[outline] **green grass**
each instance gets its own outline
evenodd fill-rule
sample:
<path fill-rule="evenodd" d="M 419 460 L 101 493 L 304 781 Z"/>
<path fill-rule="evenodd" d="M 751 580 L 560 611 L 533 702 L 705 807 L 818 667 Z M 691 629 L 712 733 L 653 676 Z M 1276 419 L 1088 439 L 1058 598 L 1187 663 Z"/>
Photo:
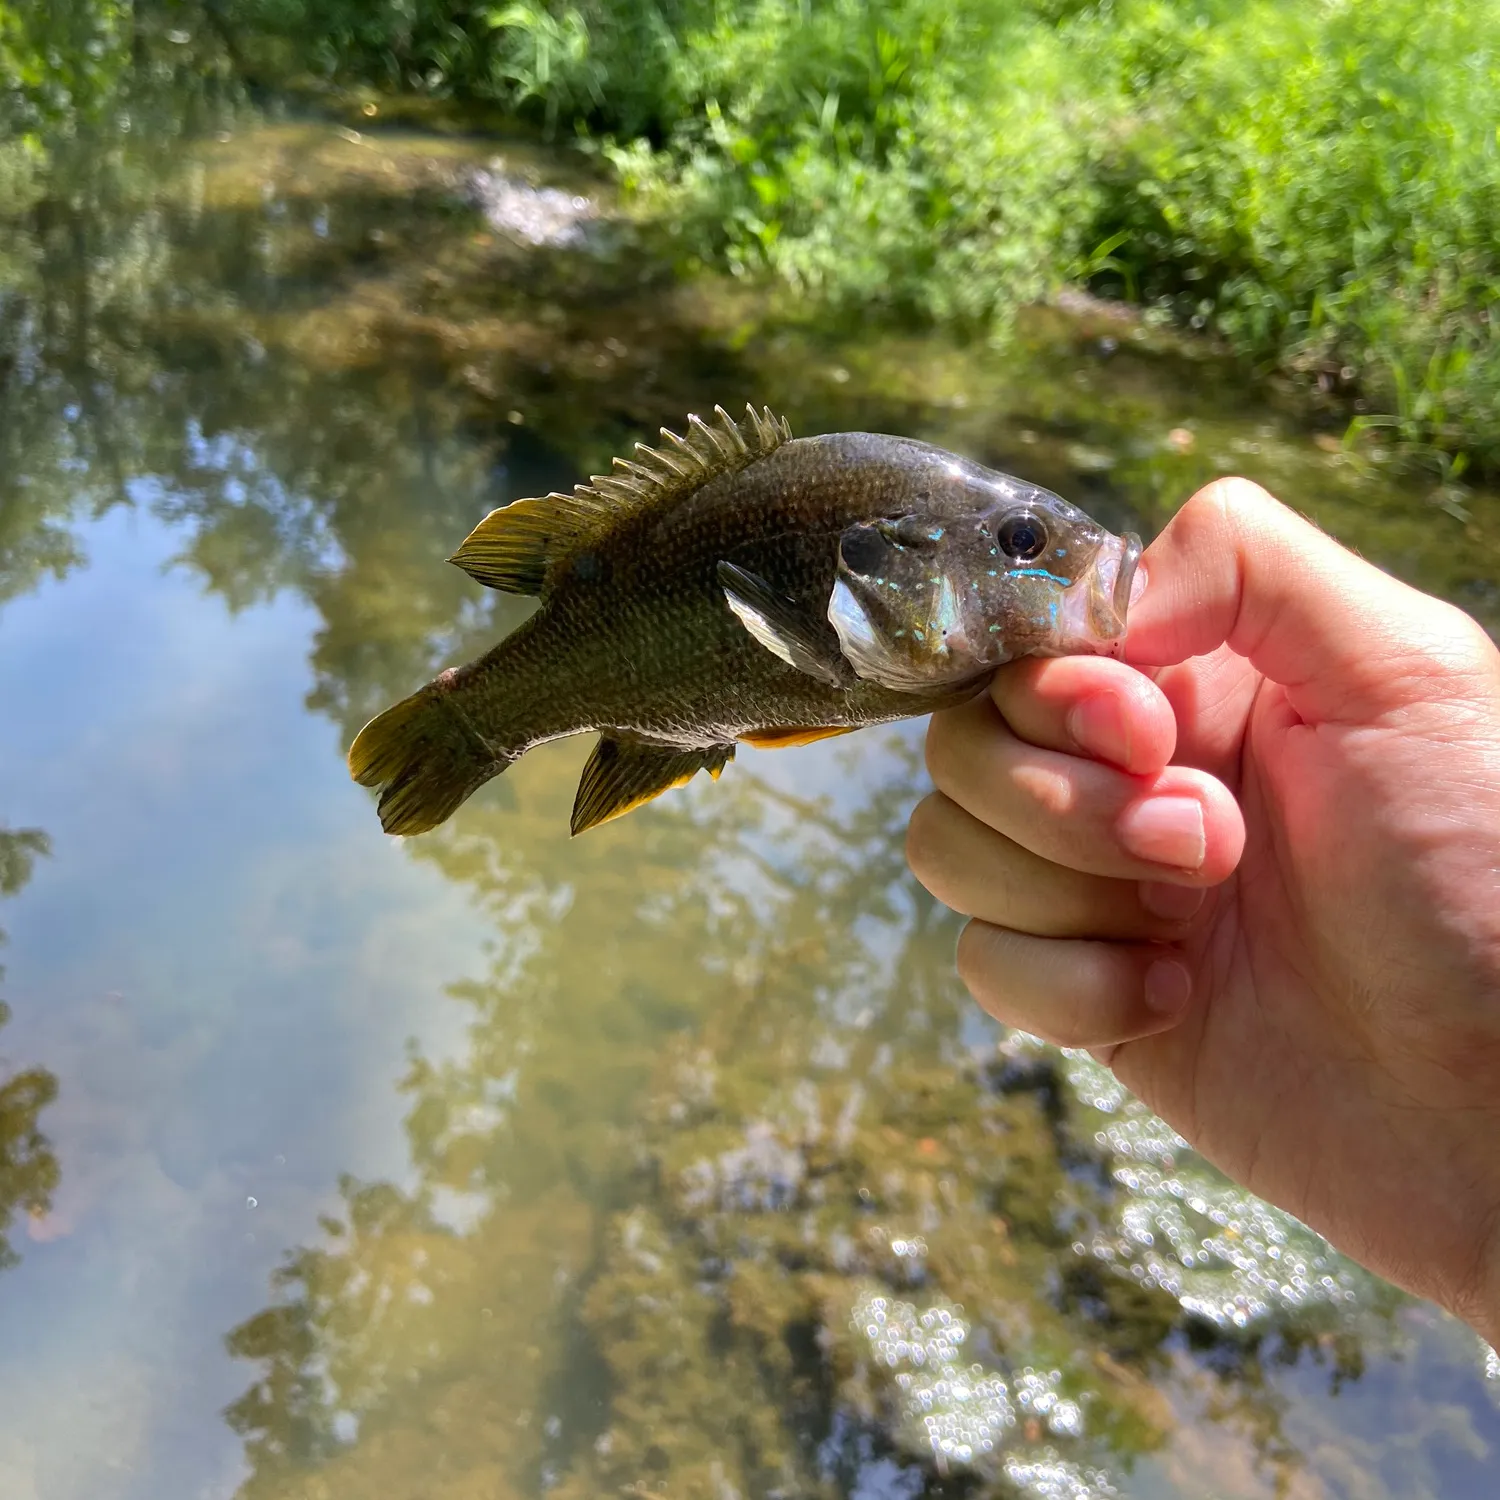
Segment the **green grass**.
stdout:
<path fill-rule="evenodd" d="M 1260 371 L 1287 371 L 1362 425 L 1392 426 L 1408 448 L 1454 472 L 1472 459 L 1500 468 L 1500 367 L 1491 312 L 1500 278 L 1500 0 L 796 0 L 202 0 L 197 12 L 268 80 L 304 77 L 499 103 L 609 155 L 639 212 L 667 227 L 682 259 L 784 280 L 821 314 L 923 319 L 1000 337 L 1016 307 L 1076 282 L 1216 335 Z M 13 0 L 0 0 L 0 84 L 25 72 L 26 29 Z M 111 0 L 77 0 L 50 13 L 94 16 L 99 37 L 119 37 L 123 7 Z M 87 85 L 108 63 L 71 64 Z M 45 92 L 33 46 L 29 90 Z M 132 13 L 166 14 L 165 0 Z"/>

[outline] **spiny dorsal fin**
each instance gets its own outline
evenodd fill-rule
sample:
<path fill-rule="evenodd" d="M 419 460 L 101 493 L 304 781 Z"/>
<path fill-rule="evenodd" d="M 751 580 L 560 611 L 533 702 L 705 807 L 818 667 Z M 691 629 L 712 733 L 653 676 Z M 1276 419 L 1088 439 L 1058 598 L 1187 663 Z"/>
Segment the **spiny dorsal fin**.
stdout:
<path fill-rule="evenodd" d="M 691 414 L 685 439 L 663 427 L 661 449 L 636 443 L 634 459 L 614 458 L 614 474 L 596 476 L 569 495 L 554 492 L 544 497 L 520 500 L 494 511 L 477 525 L 450 560 L 486 586 L 520 594 L 539 594 L 553 565 L 579 545 L 583 538 L 608 527 L 623 514 L 670 502 L 723 475 L 734 473 L 791 440 L 788 421 L 747 405 L 745 418 L 737 424 L 721 406 L 710 424 Z"/>
<path fill-rule="evenodd" d="M 619 740 L 604 734 L 598 741 L 582 773 L 571 820 L 571 831 L 575 835 L 626 813 L 670 789 L 686 784 L 701 769 L 708 769 L 715 780 L 734 753 L 734 744 L 722 744 L 699 750 Z"/>

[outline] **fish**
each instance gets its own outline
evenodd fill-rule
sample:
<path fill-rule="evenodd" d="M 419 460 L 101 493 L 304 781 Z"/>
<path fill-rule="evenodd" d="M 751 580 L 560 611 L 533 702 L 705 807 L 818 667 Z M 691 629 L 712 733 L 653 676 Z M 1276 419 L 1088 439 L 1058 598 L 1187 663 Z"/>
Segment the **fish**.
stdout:
<path fill-rule="evenodd" d="M 574 835 L 618 817 L 705 771 L 716 781 L 740 746 L 789 747 L 954 705 L 975 695 L 999 666 L 1023 656 L 1118 651 L 1137 578 L 1140 538 L 1114 535 L 1053 492 L 916 439 L 849 431 L 796 439 L 786 419 L 750 405 L 738 422 L 719 406 L 710 421 L 691 414 L 682 437 L 664 427 L 659 448 L 644 444 L 570 493 L 517 500 L 488 514 L 450 559 L 484 587 L 538 597 L 540 608 L 478 660 L 449 669 L 363 726 L 347 754 L 353 780 L 380 792 L 378 815 L 387 833 L 412 836 L 436 828 L 482 785 L 540 743 L 591 731 L 599 735 L 580 778 L 570 824 Z"/>

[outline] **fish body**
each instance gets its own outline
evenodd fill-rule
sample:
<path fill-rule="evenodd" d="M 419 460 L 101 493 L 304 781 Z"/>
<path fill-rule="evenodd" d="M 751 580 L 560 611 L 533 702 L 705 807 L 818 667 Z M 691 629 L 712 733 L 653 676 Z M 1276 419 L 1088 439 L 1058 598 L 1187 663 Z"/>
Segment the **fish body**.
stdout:
<path fill-rule="evenodd" d="M 582 777 L 572 822 L 576 834 L 706 770 L 717 777 L 739 744 L 793 744 L 926 712 L 965 699 L 1008 656 L 1049 649 L 1104 649 L 1103 635 L 1066 641 L 1057 614 L 1073 578 L 1038 584 L 1020 616 L 1012 596 L 1034 576 L 995 552 L 994 525 L 1013 515 L 1033 516 L 1080 564 L 1114 538 L 1051 493 L 913 439 L 849 432 L 793 441 L 784 422 L 752 409 L 739 424 L 720 411 L 713 425 L 690 419 L 689 436 L 649 450 L 568 495 L 516 502 L 481 521 L 453 559 L 484 584 L 540 596 L 540 609 L 481 659 L 449 671 L 366 726 L 349 752 L 355 779 L 382 788 L 381 823 L 392 833 L 418 833 L 441 822 L 476 788 L 539 743 L 591 730 L 602 734 Z"/>

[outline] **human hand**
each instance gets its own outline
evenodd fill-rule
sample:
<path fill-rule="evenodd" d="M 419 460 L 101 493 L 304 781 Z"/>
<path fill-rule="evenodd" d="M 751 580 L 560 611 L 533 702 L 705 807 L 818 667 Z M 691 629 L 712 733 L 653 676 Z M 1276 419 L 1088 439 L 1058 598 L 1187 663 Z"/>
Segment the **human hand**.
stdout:
<path fill-rule="evenodd" d="M 907 855 L 917 876 L 939 899 L 972 918 L 959 943 L 959 972 L 980 1003 L 1000 1020 L 1062 1045 L 1089 1047 L 1137 1095 L 1231 1177 L 1297 1216 L 1374 1272 L 1442 1304 L 1500 1343 L 1500 653 L 1472 619 L 1367 565 L 1247 480 L 1212 483 L 1186 504 L 1143 557 L 1147 588 L 1133 609 L 1122 661 L 1084 657 L 1022 661 L 997 673 L 988 695 L 932 719 L 927 758 L 937 789 L 913 813 Z"/>

